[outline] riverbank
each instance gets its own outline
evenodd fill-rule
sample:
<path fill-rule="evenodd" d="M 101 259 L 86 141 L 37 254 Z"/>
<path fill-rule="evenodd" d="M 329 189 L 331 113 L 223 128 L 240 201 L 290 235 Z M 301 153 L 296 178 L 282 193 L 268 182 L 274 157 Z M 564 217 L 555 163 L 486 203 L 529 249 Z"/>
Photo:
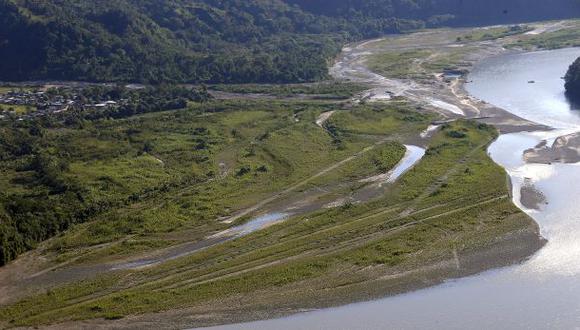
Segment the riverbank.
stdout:
<path fill-rule="evenodd" d="M 299 313 L 306 313 L 323 309 L 343 306 L 350 303 L 370 301 L 422 289 L 440 284 L 455 279 L 473 275 L 490 269 L 508 266 L 525 260 L 544 245 L 544 240 L 538 240 L 538 228 L 532 224 L 527 228 L 498 237 L 486 247 L 462 253 L 450 258 L 412 270 L 394 274 L 371 270 L 364 275 L 369 278 L 369 282 L 353 283 L 331 290 L 323 283 L 317 282 L 317 286 L 295 296 L 273 291 L 260 291 L 253 294 L 238 295 L 225 299 L 216 300 L 199 307 L 179 309 L 158 313 L 126 317 L 120 320 L 109 321 L 104 325 L 101 319 L 78 322 L 80 321 L 60 323 L 54 326 L 41 327 L 45 329 L 55 329 L 84 327 L 94 329 L 108 329 L 115 328 L 132 329 L 155 328 L 190 328 L 207 327 L 287 317 Z"/>
<path fill-rule="evenodd" d="M 498 120 L 504 125 L 503 134 L 489 149 L 494 160 L 505 168 L 514 181 L 514 187 L 507 188 L 514 191 L 513 202 L 540 222 L 550 242 L 531 258 L 522 263 L 443 285 L 391 298 L 305 314 L 288 319 L 236 325 L 223 329 L 267 329 L 273 327 L 287 330 L 286 322 L 296 327 L 323 327 L 341 329 L 356 329 L 383 328 L 385 323 L 394 328 L 427 328 L 442 324 L 447 328 L 468 329 L 493 328 L 500 322 L 502 326 L 513 328 L 568 328 L 578 324 L 577 302 L 578 246 L 576 240 L 578 229 L 577 221 L 578 189 L 568 183 L 578 177 L 578 167 L 567 163 L 574 163 L 574 157 L 550 157 L 540 161 L 534 151 L 551 145 L 560 146 L 569 140 L 570 130 L 552 130 L 546 125 L 506 125 L 506 118 Z M 578 116 L 568 107 L 560 114 L 561 105 L 550 102 L 564 88 L 558 80 L 562 72 L 553 72 L 554 64 L 543 64 L 550 69 L 542 76 L 541 65 L 535 65 L 535 54 L 523 54 L 534 66 L 525 71 L 535 72 L 539 77 L 549 77 L 557 87 L 546 95 L 527 92 L 526 85 L 528 80 L 519 78 L 508 87 L 497 83 L 498 74 L 488 76 L 490 86 L 498 88 L 497 95 L 505 94 L 512 103 L 509 109 L 519 111 L 531 119 L 536 115 L 556 120 L 558 128 L 577 125 Z M 564 22 L 541 28 L 539 34 L 547 30 L 552 31 L 568 24 Z M 529 99 L 539 101 L 534 106 L 538 113 L 530 112 L 530 107 L 525 105 Z M 524 89 L 524 94 L 509 98 Z M 550 303 L 537 305 L 539 300 Z M 544 95 L 548 104 L 542 103 Z M 562 63 L 570 63 L 574 58 Z M 549 165 L 553 159 L 557 163 Z M 413 88 L 426 88 L 422 85 Z"/>
<path fill-rule="evenodd" d="M 322 126 L 329 122 L 334 130 L 374 137 L 390 129 L 393 136 L 399 136 L 405 129 L 393 129 L 392 120 L 386 121 L 380 108 L 385 106 L 402 123 L 424 122 L 426 118 L 389 108 L 405 101 L 420 114 L 438 113 L 442 119 L 436 121 L 442 126 L 427 140 L 419 139 L 430 147 L 423 161 L 387 189 L 383 198 L 367 203 L 343 205 L 337 209 L 320 211 L 291 219 L 243 238 L 195 254 L 142 270 L 117 273 L 88 282 L 77 283 L 54 289 L 49 296 L 37 295 L 0 311 L 0 319 L 15 325 L 44 325 L 102 327 L 132 327 L 147 326 L 161 328 L 200 326 L 270 318 L 318 308 L 335 306 L 407 292 L 525 260 L 545 243 L 535 222 L 513 205 L 504 171 L 489 159 L 486 148 L 497 136 L 497 132 L 482 122 L 497 125 L 503 133 L 544 128 L 463 94 L 462 81 L 432 76 L 433 80 L 422 79 L 415 81 L 382 78 L 364 68 L 360 57 L 351 62 L 342 65 L 346 69 L 352 64 L 357 76 L 369 75 L 375 81 L 367 81 L 387 92 L 394 86 L 393 96 L 383 106 L 375 105 L 366 111 L 339 111 L 324 119 Z M 419 38 L 432 40 L 435 32 L 417 34 Z M 311 126 L 319 130 L 315 116 L 310 115 Z M 412 44 L 412 35 L 401 37 Z M 467 118 L 480 122 L 457 120 Z M 452 32 L 466 34 L 465 30 Z M 91 321 L 69 321 L 95 319 Z"/>

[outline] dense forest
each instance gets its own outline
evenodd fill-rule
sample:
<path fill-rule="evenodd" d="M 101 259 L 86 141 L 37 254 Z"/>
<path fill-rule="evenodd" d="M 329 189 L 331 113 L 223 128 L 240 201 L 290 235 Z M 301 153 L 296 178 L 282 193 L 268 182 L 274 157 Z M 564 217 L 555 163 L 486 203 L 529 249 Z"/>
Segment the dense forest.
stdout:
<path fill-rule="evenodd" d="M 444 22 L 449 25 L 472 25 L 506 23 L 513 23 L 549 18 L 559 18 L 574 17 L 580 8 L 580 2 L 567 0 L 553 0 L 549 1 L 533 0 L 490 0 L 484 1 L 476 0 L 346 0 L 287 0 L 287 2 L 295 4 L 306 10 L 314 13 L 328 16 L 349 17 L 362 17 L 371 18 L 396 17 L 400 19 L 407 19 L 424 21 L 428 24 L 440 24 Z"/>
<path fill-rule="evenodd" d="M 565 85 L 567 96 L 568 96 L 576 101 L 580 100 L 580 58 L 578 58 L 569 68 L 565 76 Z"/>
<path fill-rule="evenodd" d="M 0 0 L 0 81 L 50 79 L 55 80 L 126 81 L 151 83 L 168 82 L 246 83 L 251 82 L 301 82 L 324 79 L 327 74 L 326 65 L 347 41 L 433 26 L 468 24 L 484 24 L 523 20 L 565 17 L 579 12 L 578 0 L 534 1 L 420 0 L 341 0 L 335 1 L 313 0 L 101 0 L 96 2 L 84 0 Z"/>

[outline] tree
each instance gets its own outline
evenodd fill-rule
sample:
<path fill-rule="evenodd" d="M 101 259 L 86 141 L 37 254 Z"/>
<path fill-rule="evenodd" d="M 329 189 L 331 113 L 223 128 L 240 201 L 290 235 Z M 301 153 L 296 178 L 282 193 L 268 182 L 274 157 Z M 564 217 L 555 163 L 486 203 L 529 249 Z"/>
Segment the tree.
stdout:
<path fill-rule="evenodd" d="M 565 76 L 565 86 L 567 95 L 572 98 L 576 100 L 580 99 L 580 58 L 578 58 L 569 68 Z"/>

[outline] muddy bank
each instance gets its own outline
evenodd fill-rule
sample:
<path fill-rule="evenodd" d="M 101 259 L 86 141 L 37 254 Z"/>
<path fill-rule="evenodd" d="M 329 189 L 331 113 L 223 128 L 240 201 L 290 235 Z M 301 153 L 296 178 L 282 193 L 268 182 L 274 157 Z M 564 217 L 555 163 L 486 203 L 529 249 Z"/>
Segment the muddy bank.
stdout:
<path fill-rule="evenodd" d="M 529 163 L 547 164 L 558 163 L 575 163 L 580 162 L 580 133 L 574 133 L 558 137 L 551 146 L 546 139 L 533 148 L 529 149 L 524 152 L 524 160 Z"/>
<path fill-rule="evenodd" d="M 358 273 L 351 284 L 331 289 L 328 284 L 313 280 L 270 290 L 265 290 L 248 295 L 240 295 L 215 301 L 199 306 L 146 315 L 139 315 L 105 323 L 101 320 L 68 323 L 51 326 L 46 329 L 59 329 L 70 325 L 76 328 L 97 329 L 139 329 L 146 328 L 167 329 L 204 327 L 285 317 L 293 314 L 340 306 L 352 303 L 379 299 L 440 284 L 449 280 L 474 275 L 489 269 L 507 266 L 524 261 L 546 243 L 540 236 L 538 226 L 530 220 L 528 228 L 504 234 L 480 249 L 460 252 L 416 269 L 387 272 L 383 267 L 372 267 Z M 263 324 L 233 325 L 231 329 L 269 329 L 268 323 Z M 334 274 L 335 277 L 348 277 L 352 274 Z"/>
<path fill-rule="evenodd" d="M 520 189 L 520 201 L 523 206 L 529 209 L 540 210 L 542 206 L 547 204 L 547 200 L 545 195 L 541 191 L 536 188 L 531 179 L 525 179 L 524 183 Z"/>

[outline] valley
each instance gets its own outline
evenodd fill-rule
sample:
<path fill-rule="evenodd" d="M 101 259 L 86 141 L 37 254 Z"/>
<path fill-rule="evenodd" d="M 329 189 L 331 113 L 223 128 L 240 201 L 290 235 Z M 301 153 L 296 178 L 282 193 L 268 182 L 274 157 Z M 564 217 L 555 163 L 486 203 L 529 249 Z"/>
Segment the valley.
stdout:
<path fill-rule="evenodd" d="M 82 186 L 83 203 L 100 206 L 99 211 L 0 269 L 0 324 L 4 327 L 30 326 L 175 327 L 209 326 L 283 316 L 309 310 L 374 299 L 438 284 L 443 281 L 521 262 L 545 245 L 536 222 L 513 203 L 510 180 L 503 168 L 491 161 L 487 149 L 500 134 L 548 129 L 471 96 L 465 91 L 466 73 L 480 60 L 501 54 L 543 47 L 566 47 L 574 44 L 578 21 L 532 23 L 524 27 L 467 28 L 430 30 L 347 45 L 329 72 L 340 83 L 304 85 L 287 88 L 269 85 L 209 87 L 214 99 L 188 102 L 185 108 L 140 114 L 126 118 L 86 120 L 81 125 L 43 128 L 39 146 L 67 164 L 59 175 Z M 12 159 L 4 159 L 1 185 L 5 196 L 25 199 L 38 190 L 34 172 L 24 170 Z M 426 150 L 399 173 L 398 169 L 413 148 Z M 62 198 L 46 189 L 49 200 Z"/>

